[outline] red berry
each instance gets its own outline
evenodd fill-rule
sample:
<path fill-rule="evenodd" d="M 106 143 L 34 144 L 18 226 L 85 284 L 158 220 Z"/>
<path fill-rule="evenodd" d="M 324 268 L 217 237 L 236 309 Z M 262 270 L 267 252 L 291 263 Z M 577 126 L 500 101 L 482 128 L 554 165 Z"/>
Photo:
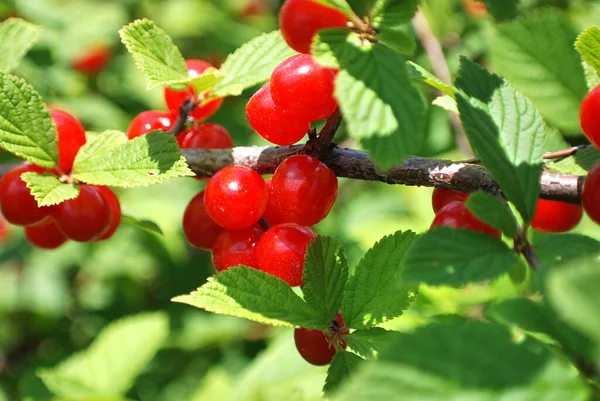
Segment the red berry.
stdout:
<path fill-rule="evenodd" d="M 310 242 L 318 236 L 309 228 L 294 224 L 279 224 L 271 227 L 262 237 L 257 246 L 257 257 L 259 269 L 265 272 L 273 275 L 287 282 L 291 286 L 297 286 L 302 284 L 302 274 L 305 257 L 306 249 Z"/>
<path fill-rule="evenodd" d="M 338 10 L 324 5 L 313 0 L 287 0 L 281 9 L 279 16 L 279 24 L 284 38 L 290 47 L 301 53 L 310 53 L 310 48 L 313 38 L 320 29 L 336 27 L 346 27 L 348 20 L 346 16 Z"/>
<path fill-rule="evenodd" d="M 72 63 L 72 67 L 76 70 L 86 75 L 91 76 L 96 75 L 102 71 L 106 67 L 110 60 L 111 56 L 111 52 L 109 48 L 104 46 L 94 48 L 90 49 L 76 59 Z"/>
<path fill-rule="evenodd" d="M 317 159 L 307 155 L 299 155 L 288 158 L 278 166 L 272 178 L 271 203 L 279 215 L 288 222 L 306 226 L 311 226 L 323 220 L 329 213 L 336 200 L 338 191 L 338 183 L 336 175 L 324 164 Z"/>
<path fill-rule="evenodd" d="M 598 163 L 591 170 L 585 180 L 582 193 L 582 202 L 583 208 L 588 216 L 596 223 L 600 225 L 600 163 Z"/>
<path fill-rule="evenodd" d="M 290 223 L 282 215 L 278 208 L 273 204 L 272 183 L 272 178 L 265 180 L 265 182 L 269 191 L 269 195 L 267 205 L 267 207 L 263 216 L 263 219 L 271 226 L 284 223 Z"/>
<path fill-rule="evenodd" d="M 65 201 L 52 209 L 52 214 L 60 231 L 68 238 L 76 241 L 85 242 L 97 239 L 108 229 L 111 224 L 112 218 L 112 212 L 109 203 L 96 187 L 90 185 L 82 184 L 80 188 L 80 192 L 77 198 Z"/>
<path fill-rule="evenodd" d="M 449 203 L 440 210 L 434 219 L 431 225 L 431 229 L 437 226 L 445 226 L 460 229 L 467 229 L 480 232 L 500 238 L 501 234 L 500 231 L 479 220 L 471 213 L 463 202 L 455 201 L 450 203 Z"/>
<path fill-rule="evenodd" d="M 51 116 L 57 129 L 58 137 L 59 169 L 64 173 L 68 173 L 72 168 L 74 159 L 79 150 L 86 142 L 85 130 L 78 120 L 70 114 L 61 110 L 51 110 Z"/>
<path fill-rule="evenodd" d="M 176 115 L 179 114 L 179 110 L 186 99 L 196 100 L 196 93 L 192 86 L 190 85 L 187 90 L 177 91 L 167 88 L 164 89 L 164 95 L 166 104 L 171 113 Z M 216 98 L 197 106 L 189 115 L 191 117 L 198 121 L 207 119 L 211 116 L 220 108 L 224 98 Z M 188 75 L 191 77 L 196 77 L 202 74 L 207 69 L 213 66 L 212 65 L 202 60 L 187 60 L 186 64 L 188 71 Z"/>
<path fill-rule="evenodd" d="M 140 113 L 133 119 L 128 128 L 127 133 L 128 138 L 132 139 L 152 131 L 157 130 L 169 131 L 174 123 L 176 118 L 171 114 L 167 112 L 148 110 Z"/>
<path fill-rule="evenodd" d="M 581 105 L 580 112 L 580 122 L 583 132 L 596 148 L 600 149 L 600 120 L 598 117 L 600 114 L 600 84 L 587 94 Z"/>
<path fill-rule="evenodd" d="M 296 116 L 289 113 L 281 107 L 276 106 L 271 96 L 269 83 L 266 83 L 263 87 L 256 92 L 250 99 L 246 107 L 246 116 L 251 127 L 260 135 L 265 139 L 277 145 L 284 146 L 293 144 L 301 140 L 306 134 L 310 127 L 310 121 L 301 119 Z"/>
<path fill-rule="evenodd" d="M 234 266 L 243 265 L 254 268 L 258 268 L 256 248 L 259 241 L 264 232 L 260 226 L 256 225 L 244 229 L 233 231 L 222 230 L 215 240 L 212 249 L 213 264 L 218 272 L 222 271 Z"/>
<path fill-rule="evenodd" d="M 212 249 L 217 237 L 224 229 L 213 221 L 206 211 L 204 203 L 204 190 L 193 198 L 188 205 L 185 211 L 183 219 L 183 230 L 188 241 L 195 247 L 203 249 Z"/>
<path fill-rule="evenodd" d="M 40 172 L 39 167 L 27 164 L 15 168 L 6 173 L 0 181 L 0 206 L 2 213 L 7 221 L 13 224 L 24 226 L 38 223 L 49 215 L 51 211 L 51 207 L 39 207 L 37 202 L 24 181 L 20 178 L 23 173 L 35 171 Z"/>
<path fill-rule="evenodd" d="M 111 211 L 111 223 L 105 232 L 104 231 L 98 240 L 102 241 L 111 238 L 119 227 L 121 220 L 121 209 L 119 201 L 116 195 L 110 188 L 102 186 L 96 186 L 96 188 L 102 195 L 108 203 Z"/>
<path fill-rule="evenodd" d="M 211 123 L 207 123 L 205 124 L 200 124 L 192 129 L 188 132 L 180 135 L 186 135 L 180 143 L 180 148 L 216 149 L 231 148 L 235 145 L 228 131 L 222 125 Z"/>
<path fill-rule="evenodd" d="M 462 202 L 466 201 L 470 194 L 468 193 L 458 192 L 450 190 L 438 188 L 435 188 L 433 192 L 432 199 L 432 204 L 433 210 L 436 214 L 446 205 L 451 202 L 457 201 Z"/>
<path fill-rule="evenodd" d="M 487 7 L 482 1 L 470 0 L 463 0 L 463 6 L 466 11 L 471 17 L 479 19 L 484 18 L 487 14 Z"/>
<path fill-rule="evenodd" d="M 59 247 L 67 241 L 67 239 L 60 231 L 53 218 L 49 216 L 49 217 L 34 225 L 25 226 L 25 235 L 28 241 L 34 246 L 43 249 L 55 249 Z"/>
<path fill-rule="evenodd" d="M 317 121 L 327 117 L 333 113 L 337 107 L 337 101 L 334 96 L 334 81 L 338 71 L 324 67 L 316 63 L 312 55 L 298 54 L 287 59 L 278 65 L 273 72 L 270 79 L 270 93 L 276 105 L 291 114 L 292 113 L 303 120 L 310 121 Z"/>
<path fill-rule="evenodd" d="M 557 201 L 539 199 L 536 211 L 532 223 L 532 228 L 537 231 L 543 232 L 554 233 L 565 232 L 575 228 L 582 219 L 583 211 L 581 206 Z"/>
<path fill-rule="evenodd" d="M 11 235 L 11 232 L 9 224 L 5 218 L 1 215 L 0 216 L 0 243 L 3 243 L 7 241 Z"/>
<path fill-rule="evenodd" d="M 248 167 L 240 166 L 228 166 L 218 171 L 209 181 L 205 189 L 205 205 L 207 213 L 215 222 L 228 230 L 238 230 L 249 227 L 257 223 L 264 213 L 266 208 L 268 197 L 268 190 L 263 178 L 256 172 Z"/>
<path fill-rule="evenodd" d="M 346 343 L 342 336 L 348 333 L 340 313 L 338 313 L 329 328 L 325 331 L 302 328 L 296 328 L 294 332 L 294 338 L 296 347 L 303 358 L 308 362 L 315 365 L 320 366 L 329 364 L 332 360 L 337 351 L 336 346 L 345 349 Z"/>

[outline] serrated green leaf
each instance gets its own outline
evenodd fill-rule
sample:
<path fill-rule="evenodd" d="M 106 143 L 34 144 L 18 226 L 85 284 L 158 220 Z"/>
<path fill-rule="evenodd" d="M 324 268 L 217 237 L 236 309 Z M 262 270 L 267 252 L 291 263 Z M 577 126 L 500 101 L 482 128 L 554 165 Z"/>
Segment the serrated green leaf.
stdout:
<path fill-rule="evenodd" d="M 373 26 L 379 29 L 383 29 L 393 27 L 397 27 L 403 24 L 409 23 L 417 10 L 418 4 L 418 0 L 404 0 L 400 1 L 394 0 L 376 0 L 370 14 Z"/>
<path fill-rule="evenodd" d="M 353 14 L 352 8 L 350 6 L 346 0 L 314 0 L 316 1 L 323 4 L 337 9 L 341 11 L 345 14 L 349 16 Z"/>
<path fill-rule="evenodd" d="M 8 74 L 0 73 L 0 147 L 36 165 L 47 168 L 56 167 L 58 159 L 57 133 L 49 112 L 45 104 L 35 89 L 21 79 Z"/>
<path fill-rule="evenodd" d="M 513 238 L 517 233 L 516 224 L 516 220 L 509 207 L 501 200 L 497 197 L 482 191 L 477 191 L 469 196 L 466 205 L 471 212 L 478 218 L 483 221 L 498 229 L 509 238 Z"/>
<path fill-rule="evenodd" d="M 75 160 L 71 176 L 76 180 L 89 184 L 122 187 L 126 188 L 144 186 L 161 182 L 169 178 L 194 175 L 188 166 L 178 147 L 175 137 L 161 131 L 154 131 L 128 141 L 124 135 L 117 131 L 108 131 L 99 135 L 84 145 L 79 152 Z"/>
<path fill-rule="evenodd" d="M 545 264 L 552 265 L 562 263 L 588 255 L 591 256 L 600 256 L 600 242 L 590 237 L 579 234 L 567 233 L 562 234 L 547 234 L 541 237 L 534 242 L 534 247 L 541 262 Z"/>
<path fill-rule="evenodd" d="M 504 81 L 501 77 L 488 71 L 480 65 L 461 55 L 460 62 L 460 66 L 458 76 L 455 81 L 455 86 L 469 96 L 480 100 L 485 103 L 489 102 L 497 89 L 503 85 Z"/>
<path fill-rule="evenodd" d="M 494 18 L 498 22 L 502 22 L 510 20 L 516 18 L 518 14 L 518 10 L 519 0 L 483 0 L 483 2 L 486 6 L 488 11 Z"/>
<path fill-rule="evenodd" d="M 447 95 L 443 95 L 438 97 L 432 101 L 432 105 L 435 105 L 447 111 L 452 112 L 457 114 L 459 113 L 457 104 L 455 100 L 451 97 Z"/>
<path fill-rule="evenodd" d="M 590 90 L 594 89 L 596 86 L 600 85 L 600 74 L 596 72 L 597 71 L 588 64 L 584 62 L 582 62 L 582 64 L 588 88 Z"/>
<path fill-rule="evenodd" d="M 389 47 L 395 51 L 402 54 L 411 55 L 415 52 L 416 48 L 416 42 L 413 35 L 405 30 L 395 29 L 385 29 L 380 32 L 378 36 L 379 41 L 383 44 Z"/>
<path fill-rule="evenodd" d="M 565 17 L 553 12 L 540 12 L 525 16 L 509 23 L 499 25 L 496 33 L 490 42 L 491 57 L 496 71 L 511 82 L 514 87 L 528 97 L 539 110 L 547 121 L 565 131 L 579 133 L 579 111 L 580 103 L 587 91 L 583 70 L 573 44 L 576 38 L 576 34 Z"/>
<path fill-rule="evenodd" d="M 240 266 L 228 269 L 208 279 L 208 282 L 198 289 L 190 294 L 176 297 L 171 301 L 183 303 L 212 312 L 222 314 L 239 317 L 276 326 L 302 327 L 325 330 L 329 324 L 323 322 L 318 312 L 313 309 L 296 294 L 287 283 L 280 279 L 261 271 L 244 266 Z"/>
<path fill-rule="evenodd" d="M 304 299 L 312 308 L 320 313 L 324 324 L 329 324 L 340 310 L 344 288 L 348 277 L 348 263 L 345 257 L 343 245 L 336 240 L 328 237 L 318 237 L 309 244 L 306 253 L 303 274 L 303 287 Z"/>
<path fill-rule="evenodd" d="M 228 57 L 222 65 L 220 71 L 226 76 L 223 80 L 216 84 L 211 93 L 217 96 L 228 96 L 232 95 L 236 96 L 241 94 L 243 90 L 256 85 L 267 81 L 275 68 L 279 64 L 296 53 L 289 47 L 283 38 L 280 31 L 274 31 L 255 38 L 245 44 Z"/>
<path fill-rule="evenodd" d="M 127 224 L 132 225 L 136 227 L 150 232 L 159 235 L 163 235 L 163 231 L 158 224 L 152 221 L 138 218 L 130 215 L 122 214 L 121 218 L 121 222 Z"/>
<path fill-rule="evenodd" d="M 192 85 L 196 93 L 201 93 L 212 87 L 217 83 L 221 81 L 225 78 L 225 75 L 218 70 L 214 68 L 209 68 L 200 75 L 195 77 L 190 77 L 185 80 L 178 82 L 181 84 L 188 84 Z"/>
<path fill-rule="evenodd" d="M 50 390 L 56 395 L 70 399 L 77 399 L 89 397 L 114 397 L 124 395 L 132 385 L 135 379 L 145 366 L 159 350 L 167 337 L 169 330 L 169 324 L 167 316 L 161 312 L 154 312 L 131 316 L 112 323 L 100 333 L 89 348 L 72 356 L 52 369 L 41 369 L 39 375 Z"/>
<path fill-rule="evenodd" d="M 585 176 L 596 164 L 600 162 L 600 151 L 594 147 L 589 147 L 579 151 L 573 156 L 566 157 L 558 162 L 552 163 L 547 165 L 549 171 L 565 174 L 580 175 Z"/>
<path fill-rule="evenodd" d="M 408 61 L 407 64 L 410 77 L 414 80 L 418 80 L 422 82 L 427 84 L 432 87 L 439 90 L 454 99 L 456 95 L 456 88 L 443 82 L 433 74 L 426 70 L 421 66 L 411 61 Z"/>
<path fill-rule="evenodd" d="M 401 278 L 404 267 L 405 255 L 416 236 L 412 231 L 400 232 L 384 237 L 370 249 L 359 263 L 346 285 L 342 306 L 342 315 L 347 326 L 354 329 L 369 328 L 401 315 L 414 299 L 416 292 L 415 287 L 406 284 Z"/>
<path fill-rule="evenodd" d="M 358 366 L 363 361 L 360 357 L 354 354 L 345 351 L 341 351 L 336 353 L 329 367 L 327 376 L 323 391 L 327 394 L 329 394 L 336 390 L 340 385 L 354 374 Z"/>
<path fill-rule="evenodd" d="M 0 59 L 0 71 L 5 72 L 9 72 L 18 66 L 21 60 L 33 45 L 37 39 L 39 35 L 40 28 L 35 25 L 18 18 L 10 18 L 0 23 L 0 38 L 3 38 L 0 42 L 0 53 L 2 56 Z"/>
<path fill-rule="evenodd" d="M 517 261 L 517 257 L 507 245 L 497 238 L 482 233 L 461 229 L 454 229 L 447 227 L 436 227 L 415 240 L 407 254 L 402 278 L 407 282 L 435 285 L 447 285 L 457 287 L 469 283 L 495 278 L 509 271 Z"/>
<path fill-rule="evenodd" d="M 151 89 L 157 86 L 178 83 L 188 80 L 188 75 L 184 57 L 173 43 L 169 35 L 160 28 L 153 22 L 146 19 L 137 20 L 122 28 L 119 32 L 122 41 L 132 55 L 138 68 L 144 73 L 148 82 L 147 89 Z"/>
<path fill-rule="evenodd" d="M 376 327 L 365 330 L 356 330 L 344 338 L 351 350 L 366 359 L 376 359 L 381 349 L 385 348 L 391 337 L 390 332 L 382 328 Z"/>
<path fill-rule="evenodd" d="M 600 28 L 596 26 L 593 26 L 586 29 L 577 39 L 575 46 L 584 62 L 594 70 L 600 76 Z"/>
<path fill-rule="evenodd" d="M 63 201 L 76 198 L 79 194 L 80 189 L 78 185 L 61 182 L 56 175 L 48 173 L 43 175 L 36 172 L 28 172 L 21 175 L 22 180 L 25 181 L 32 194 L 40 207 L 56 205 L 63 202 Z"/>

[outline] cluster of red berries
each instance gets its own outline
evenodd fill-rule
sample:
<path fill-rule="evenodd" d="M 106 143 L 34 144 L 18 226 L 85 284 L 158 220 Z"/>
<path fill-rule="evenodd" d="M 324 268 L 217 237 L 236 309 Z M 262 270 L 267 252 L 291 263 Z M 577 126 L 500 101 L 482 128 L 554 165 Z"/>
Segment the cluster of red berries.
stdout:
<path fill-rule="evenodd" d="M 51 115 L 57 129 L 59 158 L 58 169 L 45 169 L 32 164 L 25 164 L 15 168 L 5 174 L 0 181 L 0 208 L 6 220 L 14 225 L 25 226 L 25 236 L 32 245 L 45 249 L 54 249 L 62 245 L 69 239 L 82 242 L 98 241 L 110 238 L 118 228 L 121 220 L 121 211 L 119 202 L 113 191 L 106 187 L 82 184 L 77 198 L 65 201 L 55 206 L 40 207 L 21 177 L 26 172 L 50 173 L 62 177 L 67 177 L 72 168 L 75 157 L 80 147 L 86 143 L 85 132 L 79 121 L 69 114 L 60 110 L 52 110 Z"/>
<path fill-rule="evenodd" d="M 580 121 L 583 132 L 596 148 L 600 150 L 600 120 L 598 117 L 600 114 L 600 86 L 598 86 L 587 94 L 582 103 L 580 110 Z M 587 215 L 596 223 L 600 225 L 600 163 L 597 163 L 590 171 L 584 182 L 582 194 L 582 205 Z"/>

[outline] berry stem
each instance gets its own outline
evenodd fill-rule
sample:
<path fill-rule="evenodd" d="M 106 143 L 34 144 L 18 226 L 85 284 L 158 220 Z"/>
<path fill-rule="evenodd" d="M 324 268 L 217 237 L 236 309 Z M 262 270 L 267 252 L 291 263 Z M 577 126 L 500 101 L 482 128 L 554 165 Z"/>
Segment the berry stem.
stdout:
<path fill-rule="evenodd" d="M 271 228 L 271 225 L 263 218 L 261 218 L 258 222 L 259 226 L 266 232 L 267 231 Z"/>
<path fill-rule="evenodd" d="M 305 153 L 312 156 L 318 157 L 329 148 L 340 125 L 342 120 L 342 116 L 338 107 L 328 118 L 324 126 L 319 133 L 318 136 L 309 136 L 309 140 L 305 146 Z"/>
<path fill-rule="evenodd" d="M 553 152 L 548 152 L 543 155 L 544 159 L 549 160 L 562 158 L 574 155 L 580 151 L 589 148 L 593 146 L 594 145 L 578 145 L 580 146 L 576 146 L 569 148 Z"/>
<path fill-rule="evenodd" d="M 180 107 L 178 116 L 169 133 L 172 135 L 176 136 L 180 134 L 184 131 L 186 127 L 186 123 L 188 115 L 195 109 L 196 105 L 194 102 L 189 99 L 186 99 L 181 107 Z"/>

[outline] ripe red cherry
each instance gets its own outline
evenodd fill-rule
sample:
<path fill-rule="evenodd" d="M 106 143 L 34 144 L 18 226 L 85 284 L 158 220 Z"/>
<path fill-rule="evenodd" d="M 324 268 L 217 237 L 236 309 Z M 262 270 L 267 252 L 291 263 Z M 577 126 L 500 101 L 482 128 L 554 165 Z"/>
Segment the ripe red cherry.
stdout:
<path fill-rule="evenodd" d="M 339 11 L 333 8 L 324 5 L 313 0 L 287 0 L 281 9 L 279 16 L 279 24 L 284 38 L 290 47 L 301 53 L 310 53 L 310 48 L 313 38 L 320 29 L 336 27 L 346 27 L 348 22 L 347 17 Z"/>
<path fill-rule="evenodd" d="M 327 117 L 333 113 L 337 106 L 337 101 L 334 96 L 334 81 L 338 71 L 324 67 L 316 63 L 312 55 L 298 54 L 289 58 L 278 65 L 273 72 L 270 79 L 270 92 L 275 104 L 289 113 L 293 113 L 303 120 L 314 122 Z"/>
<path fill-rule="evenodd" d="M 110 226 L 106 230 L 98 239 L 100 241 L 108 239 L 112 237 L 118 228 L 120 224 L 121 220 L 121 210 L 120 203 L 116 195 L 110 188 L 102 186 L 96 186 L 96 188 L 102 195 L 108 203 L 111 211 L 111 222 Z"/>
<path fill-rule="evenodd" d="M 336 200 L 338 191 L 338 183 L 336 175 L 324 164 L 317 159 L 307 155 L 291 156 L 280 164 L 272 177 L 271 204 L 286 221 L 306 226 L 311 226 L 323 220 L 329 213 Z"/>
<path fill-rule="evenodd" d="M 310 242 L 318 236 L 309 228 L 294 224 L 281 224 L 270 227 L 262 237 L 257 246 L 257 257 L 259 269 L 265 272 L 273 275 L 287 282 L 291 286 L 297 286 L 302 284 L 302 274 L 305 257 L 306 249 Z"/>
<path fill-rule="evenodd" d="M 173 115 L 179 114 L 179 110 L 186 99 L 196 100 L 197 95 L 191 84 L 187 90 L 177 91 L 167 88 L 164 89 L 164 96 L 167 107 Z M 216 98 L 197 106 L 189 115 L 191 117 L 199 121 L 207 119 L 211 116 L 220 108 L 224 98 Z M 187 60 L 186 64 L 188 71 L 188 75 L 191 77 L 196 77 L 202 74 L 207 69 L 214 66 L 202 60 Z"/>
<path fill-rule="evenodd" d="M 451 202 L 457 201 L 462 202 L 466 201 L 470 194 L 468 193 L 458 192 L 450 190 L 438 188 L 435 188 L 433 192 L 432 199 L 432 204 L 433 210 L 436 214 L 446 205 Z"/>
<path fill-rule="evenodd" d="M 102 71 L 106 67 L 110 60 L 111 56 L 111 52 L 109 48 L 105 46 L 102 46 L 94 48 L 88 50 L 72 62 L 72 67 L 83 74 L 90 76 L 96 75 Z"/>
<path fill-rule="evenodd" d="M 539 199 L 536 211 L 532 223 L 532 228 L 537 231 L 543 232 L 554 233 L 566 232 L 576 227 L 582 219 L 583 211 L 581 206 L 557 201 Z"/>
<path fill-rule="evenodd" d="M 232 231 L 222 230 L 215 240 L 212 249 L 213 265 L 218 272 L 222 271 L 234 266 L 243 265 L 254 268 L 258 268 L 256 249 L 258 243 L 261 237 L 264 233 L 263 229 L 258 225 L 254 225 L 250 227 L 240 230 Z"/>
<path fill-rule="evenodd" d="M 48 216 L 47 218 L 36 224 L 25 227 L 25 235 L 28 241 L 34 246 L 43 249 L 55 249 L 59 247 L 67 241 L 67 238 L 61 233 L 52 217 Z"/>
<path fill-rule="evenodd" d="M 205 124 L 199 124 L 198 126 L 194 127 L 187 133 L 181 135 L 186 135 L 180 143 L 181 148 L 215 149 L 231 148 L 235 145 L 228 131 L 222 125 L 211 123 L 207 123 Z"/>
<path fill-rule="evenodd" d="M 21 177 L 23 173 L 35 171 L 40 172 L 39 167 L 27 164 L 15 168 L 6 173 L 0 181 L 0 206 L 2 213 L 7 221 L 13 224 L 24 226 L 38 223 L 49 215 L 51 211 L 51 207 L 38 207 L 37 202 Z"/>
<path fill-rule="evenodd" d="M 283 107 L 277 107 L 271 96 L 269 83 L 266 83 L 263 87 L 256 92 L 250 99 L 246 107 L 246 116 L 251 127 L 266 140 L 277 145 L 284 146 L 294 144 L 303 138 L 306 134 L 310 127 L 310 122 L 287 112 Z"/>
<path fill-rule="evenodd" d="M 167 112 L 148 110 L 140 113 L 133 119 L 128 128 L 127 133 L 128 138 L 132 139 L 152 131 L 157 130 L 169 131 L 174 123 L 175 121 L 175 116 Z"/>
<path fill-rule="evenodd" d="M 185 211 L 183 219 L 183 229 L 186 237 L 190 244 L 198 248 L 205 249 L 212 249 L 217 237 L 224 229 L 212 220 L 206 211 L 204 204 L 204 190 L 193 198 L 188 205 Z"/>
<path fill-rule="evenodd" d="M 75 241 L 84 242 L 91 241 L 99 238 L 110 227 L 112 219 L 112 213 L 109 203 L 95 186 L 82 184 L 80 188 L 80 192 L 77 198 L 65 201 L 56 206 L 52 210 L 52 217 L 54 218 L 59 229 L 66 237 Z"/>
<path fill-rule="evenodd" d="M 498 238 L 502 237 L 500 231 L 479 220 L 471 213 L 463 202 L 455 201 L 446 205 L 438 212 L 431 225 L 431 229 L 437 226 L 444 226 L 461 229 L 468 229 L 474 231 L 481 232 Z"/>
<path fill-rule="evenodd" d="M 282 215 L 278 208 L 273 204 L 272 183 L 272 178 L 268 178 L 265 182 L 267 186 L 269 191 L 269 195 L 267 205 L 267 207 L 263 216 L 263 219 L 271 226 L 284 223 L 290 223 Z"/>
<path fill-rule="evenodd" d="M 337 347 L 345 349 L 346 343 L 342 336 L 348 333 L 340 313 L 338 313 L 329 328 L 325 331 L 302 328 L 296 328 L 294 331 L 294 338 L 296 347 L 303 358 L 308 362 L 314 365 L 321 366 L 329 364 L 332 360 L 337 351 Z"/>
<path fill-rule="evenodd" d="M 71 169 L 76 155 L 79 150 L 86 142 L 85 130 L 78 120 L 70 114 L 61 110 L 51 110 L 51 116 L 57 129 L 58 137 L 59 169 L 64 173 L 68 173 Z"/>
<path fill-rule="evenodd" d="M 11 230 L 9 224 L 5 218 L 1 215 L 0 216 L 0 243 L 4 243 L 5 242 L 10 238 L 11 234 Z"/>
<path fill-rule="evenodd" d="M 581 105 L 580 112 L 580 122 L 583 132 L 596 148 L 600 149 L 600 120 L 598 117 L 600 114 L 600 84 L 587 94 Z"/>
<path fill-rule="evenodd" d="M 597 163 L 589 173 L 584 182 L 582 194 L 582 202 L 583 208 L 588 216 L 596 223 L 600 225 L 600 163 Z"/>

